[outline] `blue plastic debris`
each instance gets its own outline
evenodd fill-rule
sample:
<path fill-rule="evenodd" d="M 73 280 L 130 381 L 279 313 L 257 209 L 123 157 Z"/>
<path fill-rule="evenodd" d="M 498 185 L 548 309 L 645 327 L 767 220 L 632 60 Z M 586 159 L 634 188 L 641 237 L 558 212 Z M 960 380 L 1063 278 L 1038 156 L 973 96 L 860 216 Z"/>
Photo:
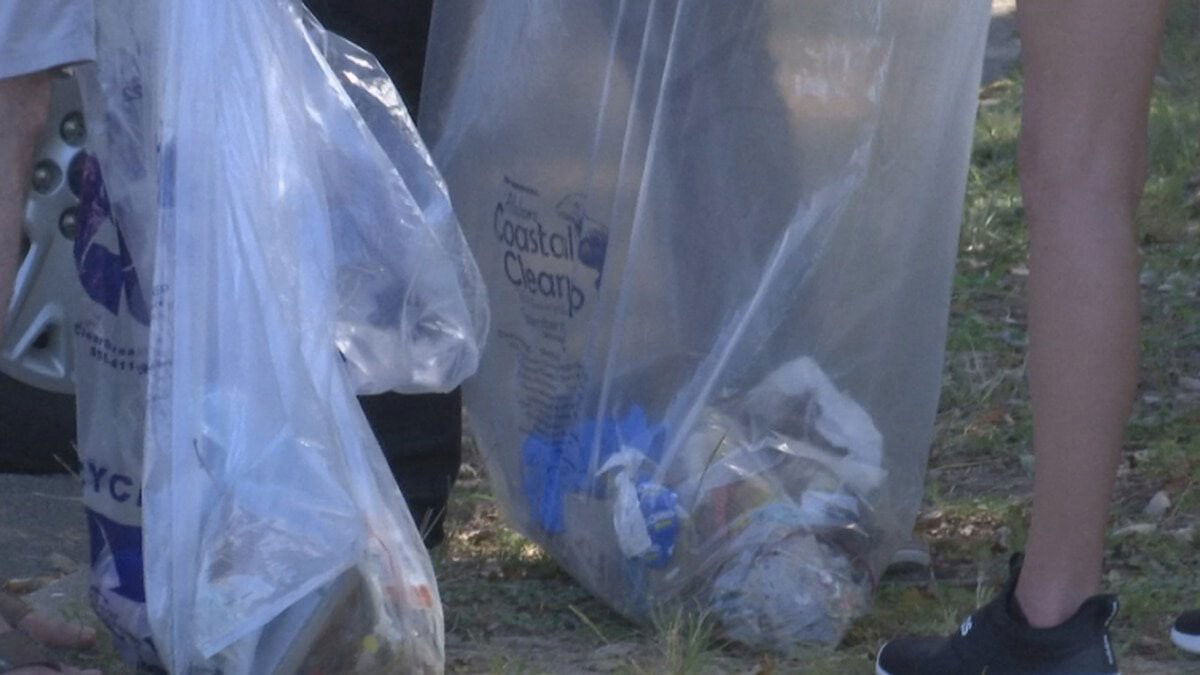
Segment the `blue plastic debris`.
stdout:
<path fill-rule="evenodd" d="M 541 529 L 550 534 L 558 534 L 564 531 L 564 501 L 567 494 L 588 491 L 602 494 L 603 485 L 594 474 L 613 456 L 623 450 L 631 450 L 656 464 L 663 454 L 667 432 L 666 426 L 651 423 L 643 408 L 635 405 L 620 419 L 586 420 L 556 439 L 531 434 L 523 444 L 522 454 L 523 472 L 523 493 Z"/>

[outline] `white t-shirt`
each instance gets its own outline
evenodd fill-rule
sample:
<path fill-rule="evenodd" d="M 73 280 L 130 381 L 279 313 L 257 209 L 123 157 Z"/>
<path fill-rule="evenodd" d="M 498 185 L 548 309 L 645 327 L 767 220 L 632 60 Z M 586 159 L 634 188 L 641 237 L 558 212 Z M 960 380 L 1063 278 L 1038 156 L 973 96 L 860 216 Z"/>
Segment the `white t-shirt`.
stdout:
<path fill-rule="evenodd" d="M 95 58 L 94 0 L 0 0 L 0 78 L 12 77 Z"/>

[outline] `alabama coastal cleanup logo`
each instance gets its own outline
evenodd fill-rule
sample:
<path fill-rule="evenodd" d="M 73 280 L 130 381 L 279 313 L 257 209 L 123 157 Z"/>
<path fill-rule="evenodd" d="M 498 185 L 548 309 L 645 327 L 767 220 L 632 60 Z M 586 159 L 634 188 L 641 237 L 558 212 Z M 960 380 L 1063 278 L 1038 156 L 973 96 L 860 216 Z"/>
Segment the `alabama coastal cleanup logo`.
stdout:
<path fill-rule="evenodd" d="M 608 229 L 587 214 L 583 194 L 568 195 L 556 204 L 551 222 L 544 222 L 537 208 L 542 196 L 537 190 L 506 177 L 504 181 L 505 195 L 495 208 L 493 219 L 493 234 L 504 247 L 503 267 L 506 277 L 513 285 L 538 298 L 559 305 L 568 317 L 573 317 L 586 306 L 589 298 L 601 288 L 608 243 Z M 594 279 L 580 280 L 579 266 L 596 274 Z"/>
<path fill-rule="evenodd" d="M 123 300 L 129 315 L 140 324 L 148 326 L 150 321 L 149 307 L 121 226 L 114 215 L 97 160 L 89 154 L 85 159 L 81 177 L 80 200 L 80 226 L 74 246 L 74 257 L 80 281 L 87 296 L 118 317 Z"/>

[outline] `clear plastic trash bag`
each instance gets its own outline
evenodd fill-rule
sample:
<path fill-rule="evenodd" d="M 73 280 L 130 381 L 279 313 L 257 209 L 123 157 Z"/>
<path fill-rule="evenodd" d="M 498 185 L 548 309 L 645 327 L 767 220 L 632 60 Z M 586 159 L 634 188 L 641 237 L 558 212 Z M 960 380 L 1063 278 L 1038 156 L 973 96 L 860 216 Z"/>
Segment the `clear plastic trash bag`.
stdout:
<path fill-rule="evenodd" d="M 488 313 L 486 294 L 478 269 L 464 239 L 444 184 L 393 83 L 372 55 L 322 28 L 310 17 L 306 20 L 313 46 L 342 87 L 354 109 L 348 108 L 346 99 L 325 101 L 328 111 L 317 126 L 326 149 L 321 165 L 336 258 L 338 305 L 336 340 L 358 393 L 378 393 L 390 390 L 406 393 L 449 392 L 476 371 L 487 331 Z M 322 81 L 322 86 L 337 88 L 335 83 Z"/>
<path fill-rule="evenodd" d="M 443 619 L 430 559 L 355 397 L 356 390 L 440 391 L 454 387 L 475 368 L 487 322 L 484 292 L 441 183 L 394 88 L 372 57 L 319 27 L 294 0 L 221 0 L 216 2 L 111 0 L 97 5 L 98 62 L 83 73 L 93 156 L 81 169 L 82 215 L 75 256 L 87 298 L 80 308 L 80 440 L 92 541 L 93 601 L 127 660 L 145 669 L 184 673 L 440 672 L 443 664 Z"/>
<path fill-rule="evenodd" d="M 989 8 L 984 0 L 786 0 L 539 3 L 532 0 L 484 0 L 436 5 L 424 83 L 421 128 L 446 179 L 490 293 L 493 318 L 489 350 L 464 395 L 498 498 L 516 523 L 594 593 L 628 616 L 644 620 L 665 604 L 706 609 L 729 637 L 784 652 L 802 641 L 835 642 L 864 611 L 892 552 L 908 537 L 918 509 L 939 388 L 952 273 Z"/>

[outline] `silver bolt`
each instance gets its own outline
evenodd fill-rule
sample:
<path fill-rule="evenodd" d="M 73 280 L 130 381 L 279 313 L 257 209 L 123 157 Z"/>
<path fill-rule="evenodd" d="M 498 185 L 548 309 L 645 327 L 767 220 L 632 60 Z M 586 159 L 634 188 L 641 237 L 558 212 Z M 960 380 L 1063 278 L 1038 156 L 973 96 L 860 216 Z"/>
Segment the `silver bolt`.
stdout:
<path fill-rule="evenodd" d="M 61 214 L 59 222 L 59 231 L 67 240 L 75 240 L 78 230 L 78 213 L 76 207 L 70 207 Z"/>
<path fill-rule="evenodd" d="M 49 160 L 43 160 L 35 166 L 32 177 L 32 186 L 34 190 L 42 194 L 46 194 L 52 191 L 58 184 L 61 179 L 62 171 L 58 165 Z"/>
<path fill-rule="evenodd" d="M 82 114 L 78 112 L 73 112 L 65 117 L 60 127 L 60 133 L 64 141 L 69 144 L 77 147 L 83 144 L 86 137 L 86 128 Z"/>

